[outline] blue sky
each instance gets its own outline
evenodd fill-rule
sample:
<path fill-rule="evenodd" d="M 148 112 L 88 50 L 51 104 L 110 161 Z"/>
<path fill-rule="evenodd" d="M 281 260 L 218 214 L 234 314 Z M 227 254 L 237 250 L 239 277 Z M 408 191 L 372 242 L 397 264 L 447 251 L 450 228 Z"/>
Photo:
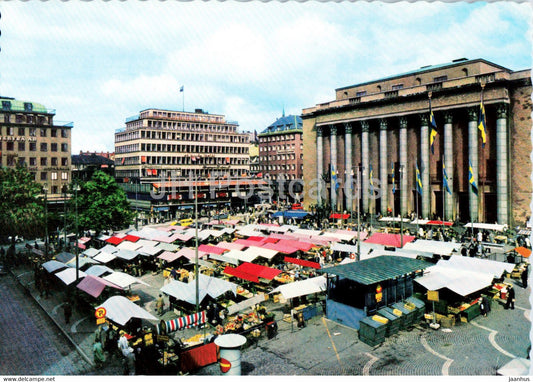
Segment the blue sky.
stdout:
<path fill-rule="evenodd" d="M 37 102 L 56 110 L 55 121 L 74 121 L 72 150 L 114 151 L 114 130 L 123 127 L 125 119 L 149 107 L 191 111 L 200 108 L 238 122 L 242 131 L 261 131 L 281 116 L 284 107 L 286 114 L 301 114 L 302 109 L 335 99 L 335 88 L 372 80 L 416 69 L 422 66 L 449 62 L 458 58 L 483 58 L 513 70 L 531 69 L 531 7 L 530 3 L 500 2 L 415 3 L 355 2 L 195 2 L 164 1 L 89 2 L 52 0 L 45 2 L 0 1 L 0 95 Z M 185 92 L 178 93 L 183 84 Z"/>

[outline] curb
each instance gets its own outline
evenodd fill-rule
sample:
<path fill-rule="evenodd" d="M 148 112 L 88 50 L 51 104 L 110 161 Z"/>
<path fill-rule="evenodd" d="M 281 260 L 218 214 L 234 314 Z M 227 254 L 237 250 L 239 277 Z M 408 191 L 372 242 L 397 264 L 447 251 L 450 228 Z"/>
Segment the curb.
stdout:
<path fill-rule="evenodd" d="M 91 367 L 95 367 L 95 365 L 89 357 L 73 339 L 63 327 L 52 317 L 44 307 L 33 295 L 27 286 L 23 284 L 14 272 L 9 268 L 9 272 L 25 290 L 27 294 L 31 296 L 33 299 L 39 306 L 42 310 L 51 320 L 63 334 L 72 344 L 76 350 L 85 360 Z"/>

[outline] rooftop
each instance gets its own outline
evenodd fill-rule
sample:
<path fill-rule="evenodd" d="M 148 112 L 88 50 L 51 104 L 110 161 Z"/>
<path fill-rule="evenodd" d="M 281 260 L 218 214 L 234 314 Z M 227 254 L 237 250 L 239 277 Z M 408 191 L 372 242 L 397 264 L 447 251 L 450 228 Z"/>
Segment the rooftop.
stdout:
<path fill-rule="evenodd" d="M 286 116 L 284 115 L 278 119 L 264 130 L 260 134 L 265 134 L 281 132 L 296 130 L 302 130 L 303 126 L 302 117 L 295 115 L 290 115 Z"/>
<path fill-rule="evenodd" d="M 17 100 L 11 97 L 4 97 L 0 96 L 1 106 L 1 111 L 10 111 L 29 112 L 38 113 L 55 114 L 55 110 L 51 109 L 47 109 L 44 105 L 38 103 L 21 100 Z"/>

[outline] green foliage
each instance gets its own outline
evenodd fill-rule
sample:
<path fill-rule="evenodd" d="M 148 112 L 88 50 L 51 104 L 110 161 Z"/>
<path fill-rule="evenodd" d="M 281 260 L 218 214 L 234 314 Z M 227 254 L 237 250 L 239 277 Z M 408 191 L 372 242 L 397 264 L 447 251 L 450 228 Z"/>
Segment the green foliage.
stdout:
<path fill-rule="evenodd" d="M 96 231 L 97 234 L 105 230 L 117 230 L 126 228 L 132 223 L 135 213 L 131 209 L 125 192 L 118 186 L 113 177 L 101 171 L 96 171 L 93 175 L 90 181 L 80 184 L 80 189 L 77 193 L 77 198 L 75 193 L 71 199 L 69 208 L 70 212 L 75 211 L 75 204 L 77 199 L 78 221 L 78 227 L 79 231 L 90 229 Z"/>
<path fill-rule="evenodd" d="M 44 223 L 45 219 L 43 194 L 43 190 L 41 185 L 33 180 L 33 177 L 25 167 L 10 168 L 0 167 L 0 231 L 2 236 L 5 237 L 17 235 L 21 236 L 34 238 L 38 236 L 42 236 L 44 232 Z"/>

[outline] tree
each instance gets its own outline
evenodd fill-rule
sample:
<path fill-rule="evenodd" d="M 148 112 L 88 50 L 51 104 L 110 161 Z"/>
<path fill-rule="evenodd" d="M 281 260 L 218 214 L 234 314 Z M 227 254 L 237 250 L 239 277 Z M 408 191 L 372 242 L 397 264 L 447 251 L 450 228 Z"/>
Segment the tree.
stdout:
<path fill-rule="evenodd" d="M 71 197 L 69 209 L 71 212 L 75 211 L 77 201 L 78 219 L 78 228 L 80 231 L 85 230 L 94 230 L 98 234 L 105 230 L 117 230 L 126 228 L 132 223 L 135 213 L 130 208 L 130 204 L 127 200 L 126 193 L 118 186 L 113 177 L 101 171 L 96 171 L 93 175 L 90 181 L 80 184 L 80 190 Z"/>
<path fill-rule="evenodd" d="M 33 176 L 26 167 L 21 166 L 14 168 L 0 167 L 0 225 L 3 238 L 16 235 L 34 238 L 43 234 L 45 217 L 44 208 L 43 188 L 40 184 L 34 181 Z"/>

